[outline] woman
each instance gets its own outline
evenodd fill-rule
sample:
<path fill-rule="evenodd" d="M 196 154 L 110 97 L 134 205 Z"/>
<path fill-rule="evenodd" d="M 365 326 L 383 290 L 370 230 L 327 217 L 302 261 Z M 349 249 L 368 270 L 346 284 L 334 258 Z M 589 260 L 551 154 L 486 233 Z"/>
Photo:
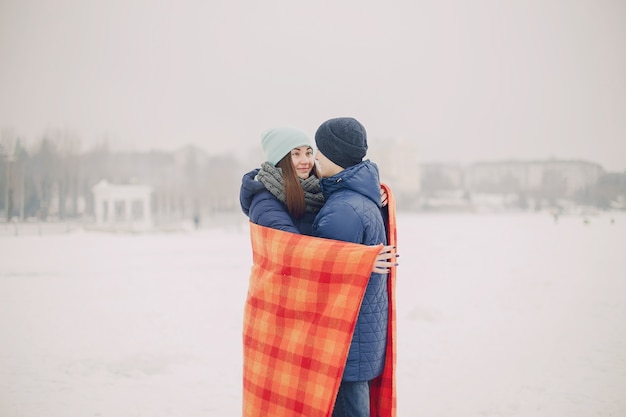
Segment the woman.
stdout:
<path fill-rule="evenodd" d="M 286 127 L 268 129 L 262 136 L 262 144 L 266 159 L 260 169 L 255 169 L 244 175 L 240 193 L 240 202 L 243 211 L 253 223 L 289 232 L 312 235 L 312 224 L 315 216 L 324 203 L 314 165 L 314 154 L 311 141 L 305 133 L 297 129 Z"/>
<path fill-rule="evenodd" d="M 316 215 L 324 204 L 324 198 L 320 189 L 318 176 L 316 171 L 312 141 L 303 131 L 289 127 L 277 127 L 266 130 L 262 135 L 262 146 L 266 159 L 259 169 L 255 169 L 243 175 L 240 193 L 240 203 L 242 210 L 252 222 L 259 225 L 293 233 L 312 235 L 312 225 Z M 393 246 L 383 246 L 371 271 L 385 274 L 391 266 L 396 266 L 395 259 L 397 255 L 392 253 Z M 386 203 L 386 194 L 381 197 Z"/>

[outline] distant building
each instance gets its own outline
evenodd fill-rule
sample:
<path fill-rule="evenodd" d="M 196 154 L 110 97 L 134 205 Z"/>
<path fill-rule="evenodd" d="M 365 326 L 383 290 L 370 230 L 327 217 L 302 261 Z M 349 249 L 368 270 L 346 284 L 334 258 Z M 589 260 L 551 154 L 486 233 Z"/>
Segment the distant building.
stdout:
<path fill-rule="evenodd" d="M 491 162 L 477 163 L 467 168 L 465 178 L 468 191 L 473 192 L 483 192 L 494 193 L 513 192 L 536 193 L 558 197 L 571 197 L 577 192 L 595 184 L 605 171 L 598 164 L 582 161 L 537 161 L 531 162 L 509 161 L 501 161 L 499 162 Z"/>
<path fill-rule="evenodd" d="M 500 161 L 476 163 L 466 167 L 455 164 L 444 164 L 440 163 L 420 164 L 421 180 L 421 192 L 420 209 L 437 210 L 454 210 L 489 211 L 510 209 L 519 210 L 533 209 L 538 210 L 544 207 L 566 208 L 567 206 L 586 199 L 593 202 L 604 201 L 605 205 L 620 206 L 614 195 L 619 195 L 619 185 L 607 179 L 604 169 L 599 164 L 577 160 L 547 160 L 545 161 Z M 604 191 L 598 189 L 599 180 L 612 183 L 606 186 Z"/>
<path fill-rule="evenodd" d="M 120 185 L 112 184 L 105 180 L 101 180 L 92 189 L 94 196 L 94 208 L 97 227 L 102 229 L 129 230 L 135 231 L 140 230 L 146 230 L 152 228 L 152 212 L 151 201 L 152 187 L 145 185 L 131 184 Z"/>

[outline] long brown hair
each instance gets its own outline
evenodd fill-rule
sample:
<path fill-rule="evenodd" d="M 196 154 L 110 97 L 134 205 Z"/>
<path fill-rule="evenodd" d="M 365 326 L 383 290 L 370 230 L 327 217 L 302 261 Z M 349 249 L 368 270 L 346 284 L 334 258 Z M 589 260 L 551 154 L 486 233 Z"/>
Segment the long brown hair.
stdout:
<path fill-rule="evenodd" d="M 290 151 L 287 155 L 280 160 L 276 166 L 281 169 L 283 178 L 286 200 L 287 209 L 290 215 L 294 218 L 302 218 L 306 212 L 306 204 L 303 190 L 295 169 L 294 169 Z M 313 165 L 310 175 L 317 175 L 316 167 Z"/>

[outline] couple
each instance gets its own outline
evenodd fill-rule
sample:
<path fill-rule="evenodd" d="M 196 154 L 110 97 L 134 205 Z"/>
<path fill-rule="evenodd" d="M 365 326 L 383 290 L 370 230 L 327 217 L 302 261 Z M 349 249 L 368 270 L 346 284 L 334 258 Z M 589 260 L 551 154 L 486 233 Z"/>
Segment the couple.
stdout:
<path fill-rule="evenodd" d="M 390 189 L 380 184 L 377 165 L 364 159 L 367 149 L 367 135 L 364 127 L 355 118 L 343 117 L 328 120 L 319 127 L 315 135 L 317 154 L 306 134 L 294 128 L 273 128 L 261 135 L 266 160 L 261 167 L 244 175 L 240 195 L 241 208 L 250 219 L 253 264 L 244 315 L 244 379 L 243 410 L 245 416 L 371 416 L 395 416 L 395 311 L 393 307 L 393 291 L 395 272 L 395 205 Z"/>

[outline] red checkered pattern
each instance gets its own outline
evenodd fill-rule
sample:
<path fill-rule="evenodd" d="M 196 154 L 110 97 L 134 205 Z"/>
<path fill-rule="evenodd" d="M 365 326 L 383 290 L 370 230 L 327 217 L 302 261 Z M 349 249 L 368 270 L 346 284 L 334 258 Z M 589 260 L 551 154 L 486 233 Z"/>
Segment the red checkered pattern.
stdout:
<path fill-rule="evenodd" d="M 385 366 L 382 374 L 371 382 L 370 386 L 371 408 L 371 417 L 396 417 L 397 410 L 396 395 L 396 311 L 395 306 L 396 268 L 392 268 L 388 276 L 389 302 L 389 316 Z M 388 207 L 387 230 L 388 244 L 397 246 L 397 226 L 395 212 L 396 202 L 390 188 L 386 184 L 381 184 L 388 196 Z"/>
<path fill-rule="evenodd" d="M 379 246 L 373 247 L 288 233 L 250 223 L 253 254 L 253 264 L 244 314 L 243 342 L 244 348 L 243 416 L 251 417 L 291 417 L 295 416 L 320 417 L 331 416 L 335 398 L 339 387 L 359 309 Z M 375 380 L 372 389 L 372 416 L 395 417 L 395 310 L 390 302 L 390 319 L 386 364 L 383 374 Z M 392 285 L 395 281 L 395 267 L 389 278 Z M 390 286 L 390 301 L 393 301 L 393 287 Z M 395 215 L 393 229 L 395 233 Z"/>

